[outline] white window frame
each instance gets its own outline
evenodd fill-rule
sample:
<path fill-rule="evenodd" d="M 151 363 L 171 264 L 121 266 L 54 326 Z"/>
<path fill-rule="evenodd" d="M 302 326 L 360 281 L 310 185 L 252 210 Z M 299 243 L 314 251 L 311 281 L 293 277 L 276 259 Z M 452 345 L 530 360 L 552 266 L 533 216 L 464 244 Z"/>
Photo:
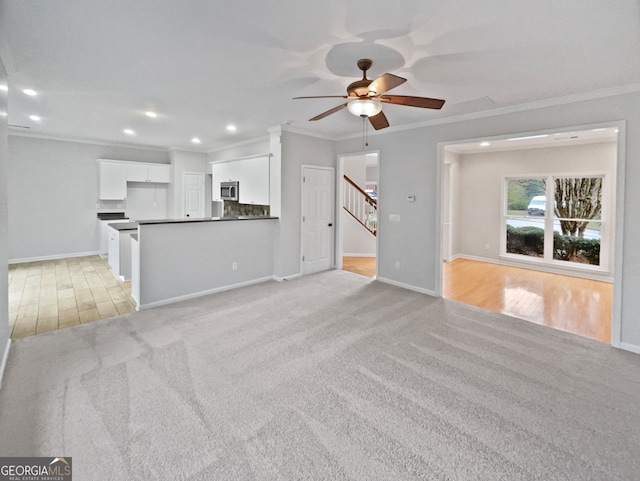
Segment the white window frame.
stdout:
<path fill-rule="evenodd" d="M 511 174 L 502 176 L 500 251 L 499 257 L 505 260 L 514 261 L 525 264 L 551 266 L 578 272 L 596 272 L 600 274 L 609 274 L 609 265 L 611 241 L 611 231 L 609 219 L 611 209 L 610 202 L 609 181 L 610 173 L 602 171 L 588 172 L 550 173 L 526 174 Z M 547 210 L 544 219 L 544 254 L 542 258 L 510 253 L 506 252 L 506 236 L 507 218 L 523 218 L 507 215 L 508 180 L 533 178 L 545 180 L 546 189 L 545 193 L 547 206 L 552 206 L 554 202 L 555 178 L 582 178 L 584 177 L 601 177 L 603 182 L 602 191 L 602 204 L 601 219 L 597 220 L 601 223 L 600 252 L 600 265 L 582 264 L 574 262 L 553 259 L 554 210 Z"/>

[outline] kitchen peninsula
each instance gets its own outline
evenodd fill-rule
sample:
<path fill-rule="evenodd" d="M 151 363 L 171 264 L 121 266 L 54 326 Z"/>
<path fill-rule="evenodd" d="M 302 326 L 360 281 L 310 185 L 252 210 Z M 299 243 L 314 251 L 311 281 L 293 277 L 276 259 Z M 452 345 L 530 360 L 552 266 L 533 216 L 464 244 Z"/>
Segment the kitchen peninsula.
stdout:
<path fill-rule="evenodd" d="M 132 237 L 132 295 L 140 310 L 273 279 L 274 263 L 274 243 L 279 217 L 261 216 L 233 216 L 215 218 L 146 220 L 138 221 L 138 235 Z"/>

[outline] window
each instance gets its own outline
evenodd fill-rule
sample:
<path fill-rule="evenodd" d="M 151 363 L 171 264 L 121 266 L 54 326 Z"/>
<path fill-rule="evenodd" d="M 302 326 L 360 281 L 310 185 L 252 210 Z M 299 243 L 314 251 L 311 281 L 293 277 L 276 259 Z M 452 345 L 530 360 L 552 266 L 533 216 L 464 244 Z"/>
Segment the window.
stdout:
<path fill-rule="evenodd" d="M 519 258 L 580 268 L 607 268 L 602 260 L 607 258 L 605 250 L 606 243 L 602 235 L 605 220 L 603 214 L 607 206 L 603 204 L 604 174 L 579 176 L 556 176 L 552 175 L 529 177 L 505 178 L 505 202 L 503 218 L 504 233 L 502 254 Z"/>

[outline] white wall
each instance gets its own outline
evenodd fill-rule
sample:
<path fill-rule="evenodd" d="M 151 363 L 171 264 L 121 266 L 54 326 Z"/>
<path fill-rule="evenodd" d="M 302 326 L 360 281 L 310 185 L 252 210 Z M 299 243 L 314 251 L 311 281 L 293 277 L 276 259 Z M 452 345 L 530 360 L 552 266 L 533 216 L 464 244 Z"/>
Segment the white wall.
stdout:
<path fill-rule="evenodd" d="M 8 166 L 7 143 L 7 92 L 0 89 L 0 387 L 6 359 L 8 352 L 11 329 L 8 322 L 8 261 L 9 257 L 8 246 L 9 242 L 8 227 Z M 6 85 L 7 75 L 2 59 L 0 59 L 0 84 Z"/>
<path fill-rule="evenodd" d="M 570 129 L 577 126 L 626 120 L 626 140 L 623 144 L 625 159 L 625 172 L 618 172 L 625 182 L 624 215 L 624 237 L 616 240 L 623 258 L 621 277 L 614 293 L 622 317 L 621 340 L 626 347 L 640 350 L 640 297 L 636 293 L 640 287 L 640 251 L 637 247 L 637 241 L 640 237 L 640 191 L 634 183 L 640 182 L 640 92 L 631 93 L 552 105 L 547 101 L 539 107 L 520 111 L 513 110 L 487 117 L 439 123 L 410 130 L 398 130 L 370 136 L 370 148 L 380 150 L 380 197 L 384 199 L 380 206 L 378 266 L 379 276 L 420 290 L 435 292 L 439 283 L 438 274 L 440 270 L 438 246 L 440 233 L 439 218 L 439 143 L 450 143 L 487 137 L 555 129 Z M 360 151 L 360 138 L 354 138 L 337 143 L 337 151 L 344 154 Z M 389 214 L 400 214 L 401 222 L 393 223 L 388 220 Z M 407 194 L 416 194 L 416 200 L 413 204 L 406 201 Z M 401 261 L 401 270 L 395 270 L 394 261 Z"/>
<path fill-rule="evenodd" d="M 459 176 L 456 190 L 459 201 L 457 222 L 455 223 L 457 254 L 494 260 L 499 260 L 503 183 L 503 176 L 513 176 L 533 174 L 592 174 L 598 172 L 607 173 L 609 214 L 608 218 L 614 228 L 615 208 L 615 181 L 617 142 L 606 142 L 604 143 L 517 150 L 459 155 Z M 613 268 L 613 255 L 608 263 Z M 485 249 L 485 244 L 489 245 L 490 249 Z"/>
<path fill-rule="evenodd" d="M 18 259 L 70 255 L 98 251 L 97 209 L 98 199 L 98 168 L 96 160 L 100 158 L 147 162 L 168 163 L 168 154 L 162 151 L 52 140 L 10 135 L 8 142 L 8 185 L 9 259 Z M 131 205 L 130 199 L 124 205 Z M 143 191 L 141 197 L 149 192 Z"/>

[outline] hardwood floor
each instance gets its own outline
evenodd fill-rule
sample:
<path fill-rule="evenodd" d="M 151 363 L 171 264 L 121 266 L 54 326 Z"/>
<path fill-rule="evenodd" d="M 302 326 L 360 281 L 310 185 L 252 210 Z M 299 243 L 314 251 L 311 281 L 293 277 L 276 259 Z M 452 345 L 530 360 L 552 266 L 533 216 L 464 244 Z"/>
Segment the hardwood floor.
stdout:
<path fill-rule="evenodd" d="M 130 295 L 131 289 L 130 282 L 122 282 L 114 276 L 106 260 L 97 256 L 81 257 L 9 265 L 9 324 L 13 326 L 12 339 L 16 339 L 110 317 L 134 311 L 136 306 Z"/>
<path fill-rule="evenodd" d="M 376 257 L 359 257 L 343 256 L 343 270 L 345 270 L 369 277 L 375 277 L 376 273 Z"/>
<path fill-rule="evenodd" d="M 612 295 L 613 287 L 611 283 L 578 278 L 464 259 L 457 259 L 451 262 L 444 262 L 443 289 L 443 297 L 459 301 L 526 320 L 608 343 L 611 337 Z"/>

